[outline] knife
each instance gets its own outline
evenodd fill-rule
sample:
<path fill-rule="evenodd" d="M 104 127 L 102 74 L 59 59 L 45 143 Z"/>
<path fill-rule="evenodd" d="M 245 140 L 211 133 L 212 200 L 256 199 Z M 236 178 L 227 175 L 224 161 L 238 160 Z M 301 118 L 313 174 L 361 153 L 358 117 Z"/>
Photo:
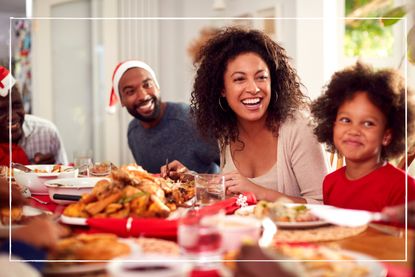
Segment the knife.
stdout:
<path fill-rule="evenodd" d="M 333 224 L 342 226 L 351 227 L 356 227 L 365 225 L 372 221 L 388 221 L 388 217 L 380 212 L 371 212 L 363 210 L 357 210 L 337 208 L 332 206 L 326 205 L 318 205 L 310 207 L 311 213 L 323 220 Z"/>

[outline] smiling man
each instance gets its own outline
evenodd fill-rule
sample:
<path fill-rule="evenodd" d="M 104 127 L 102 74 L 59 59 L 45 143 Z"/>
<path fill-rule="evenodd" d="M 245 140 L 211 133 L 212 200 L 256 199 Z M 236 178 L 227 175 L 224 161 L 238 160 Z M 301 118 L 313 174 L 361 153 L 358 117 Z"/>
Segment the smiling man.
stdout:
<path fill-rule="evenodd" d="M 24 109 L 21 95 L 16 85 L 10 88 L 14 83 L 9 81 L 14 79 L 6 74 L 2 74 L 9 71 L 0 65 L 0 70 L 2 77 L 0 81 L 1 85 L 0 98 L 0 150 L 1 154 L 0 161 L 2 165 L 9 165 L 9 143 L 12 143 L 12 155 L 13 161 L 25 164 L 31 163 L 34 164 L 55 164 L 53 163 L 68 164 L 67 157 L 61 138 L 55 125 L 51 122 L 33 115 L 26 115 Z M 8 94 L 11 89 L 11 111 L 9 114 L 9 96 Z M 11 142 L 9 138 L 9 133 L 11 136 Z"/>
<path fill-rule="evenodd" d="M 134 117 L 128 126 L 128 143 L 136 162 L 149 172 L 156 173 L 160 172 L 160 167 L 164 165 L 167 159 L 171 161 L 178 160 L 192 170 L 203 173 L 211 173 L 219 171 L 219 150 L 215 140 L 207 141 L 200 137 L 190 116 L 190 107 L 183 103 L 162 102 L 160 95 L 160 88 L 154 72 L 150 66 L 143 62 L 134 60 L 130 60 L 119 64 L 114 71 L 113 82 L 112 99 L 118 95 L 122 106 Z"/>

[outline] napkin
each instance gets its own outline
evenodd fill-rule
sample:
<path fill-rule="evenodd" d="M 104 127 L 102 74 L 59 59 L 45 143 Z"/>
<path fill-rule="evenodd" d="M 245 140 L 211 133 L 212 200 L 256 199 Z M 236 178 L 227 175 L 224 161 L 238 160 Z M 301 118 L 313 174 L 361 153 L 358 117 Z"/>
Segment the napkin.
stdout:
<path fill-rule="evenodd" d="M 213 212 L 223 209 L 225 210 L 226 214 L 232 214 L 238 209 L 244 206 L 256 204 L 256 198 L 254 193 L 250 192 L 245 192 L 243 193 L 238 195 L 216 203 L 202 208 L 201 212 L 215 213 Z"/>
<path fill-rule="evenodd" d="M 414 276 L 413 274 L 413 270 L 415 269 L 408 268 L 401 265 L 390 263 L 381 263 L 386 267 L 387 271 L 387 277 L 410 277 Z"/>
<path fill-rule="evenodd" d="M 131 237 L 129 236 L 137 237 L 142 236 L 158 238 L 175 238 L 177 235 L 178 220 L 170 220 L 155 218 L 130 218 L 126 219 L 112 218 L 87 218 L 87 224 L 90 228 L 90 231 L 94 233 L 102 232 L 105 233 L 113 233 L 121 237 Z"/>
<path fill-rule="evenodd" d="M 211 269 L 209 270 L 197 269 L 198 268 L 194 269 L 190 272 L 190 277 L 221 277 L 221 275 L 218 271 L 217 269 Z"/>

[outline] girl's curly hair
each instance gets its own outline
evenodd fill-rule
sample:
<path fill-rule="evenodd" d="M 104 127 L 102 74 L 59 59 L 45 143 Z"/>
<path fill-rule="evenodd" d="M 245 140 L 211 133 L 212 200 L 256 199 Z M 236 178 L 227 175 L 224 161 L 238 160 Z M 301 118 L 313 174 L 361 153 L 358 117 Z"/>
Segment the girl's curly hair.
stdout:
<path fill-rule="evenodd" d="M 352 99 L 356 93 L 364 91 L 367 95 L 371 102 L 381 110 L 387 119 L 387 128 L 392 129 L 392 139 L 389 145 L 383 148 L 381 154 L 381 158 L 385 160 L 398 157 L 404 153 L 405 147 L 405 80 L 397 70 L 390 69 L 374 70 L 371 66 L 358 62 L 353 66 L 337 72 L 332 77 L 329 83 L 325 88 L 324 94 L 314 101 L 311 106 L 311 112 L 314 118 L 316 125 L 314 132 L 319 142 L 325 143 L 329 151 L 336 151 L 333 140 L 333 129 L 339 107 L 346 101 Z M 414 113 L 415 109 L 413 96 L 413 92 L 408 89 L 407 100 L 407 120 L 408 142 L 413 141 L 415 123 L 414 118 Z"/>
<path fill-rule="evenodd" d="M 230 108 L 225 99 L 221 100 L 222 109 L 219 104 L 221 93 L 224 88 L 224 76 L 228 63 L 241 54 L 252 52 L 258 54 L 264 61 L 270 70 L 271 84 L 271 100 L 267 111 L 266 126 L 272 131 L 277 133 L 279 124 L 296 112 L 300 107 L 307 108 L 308 98 L 300 91 L 300 82 L 295 70 L 290 66 L 288 58 L 284 49 L 261 31 L 241 28 L 242 27 L 228 27 L 221 30 L 202 47 L 198 53 L 196 58 L 199 62 L 191 96 L 191 108 L 192 114 L 195 118 L 199 130 L 204 136 L 216 138 L 222 146 L 238 139 L 237 119 L 235 114 Z"/>

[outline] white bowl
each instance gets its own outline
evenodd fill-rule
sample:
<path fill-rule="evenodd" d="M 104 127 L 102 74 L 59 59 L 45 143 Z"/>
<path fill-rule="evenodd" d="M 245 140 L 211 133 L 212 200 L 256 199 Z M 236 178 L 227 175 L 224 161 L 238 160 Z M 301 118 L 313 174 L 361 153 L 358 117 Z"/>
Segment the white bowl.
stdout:
<path fill-rule="evenodd" d="M 72 168 L 74 170 L 63 171 L 65 172 L 55 173 L 51 172 L 54 165 L 28 165 L 27 167 L 33 170 L 37 169 L 40 170 L 46 170 L 47 173 L 24 172 L 18 169 L 13 169 L 14 178 L 19 185 L 29 188 L 32 194 L 44 195 L 48 195 L 48 190 L 44 183 L 49 180 L 53 179 L 64 178 L 76 178 L 78 175 L 78 169 L 68 166 L 62 166 L 62 170 L 66 170 Z"/>
<path fill-rule="evenodd" d="M 86 193 L 90 193 L 98 181 L 102 180 L 107 178 L 91 177 L 85 178 L 71 178 L 57 179 L 46 181 L 45 184 L 48 190 L 50 199 L 54 202 L 60 204 L 67 204 L 78 201 L 76 197 Z M 54 195 L 64 196 L 68 200 L 58 199 L 54 199 L 58 197 Z M 70 201 L 69 198 L 74 198 Z"/>
<path fill-rule="evenodd" d="M 260 220 L 253 218 L 242 216 L 235 215 L 225 216 L 218 225 L 220 231 L 222 235 L 222 247 L 225 252 L 230 251 L 238 250 L 243 242 L 246 241 L 257 243 L 261 235 L 261 228 L 262 224 Z"/>

